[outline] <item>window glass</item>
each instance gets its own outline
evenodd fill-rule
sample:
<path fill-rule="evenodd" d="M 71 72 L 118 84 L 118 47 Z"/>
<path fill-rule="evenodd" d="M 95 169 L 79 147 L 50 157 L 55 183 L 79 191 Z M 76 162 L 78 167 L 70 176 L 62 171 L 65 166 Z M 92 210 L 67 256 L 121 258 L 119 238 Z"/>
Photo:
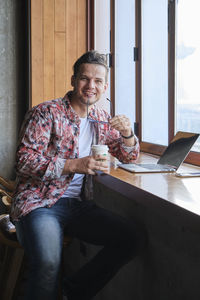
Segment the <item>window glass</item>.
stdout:
<path fill-rule="evenodd" d="M 94 49 L 103 54 L 107 54 L 110 53 L 110 1 L 104 0 L 95 0 L 94 3 L 95 16 L 94 21 L 95 22 L 94 27 Z M 107 92 L 103 94 L 101 99 L 97 102 L 97 106 L 104 109 L 109 112 L 110 112 L 110 103 L 105 99 L 108 98 L 110 99 L 110 88 L 111 84 L 110 79 L 110 73 L 109 71 L 108 82 L 108 87 Z"/>
<path fill-rule="evenodd" d="M 124 114 L 128 116 L 131 121 L 133 126 L 135 119 L 135 64 L 133 55 L 133 51 L 135 44 L 135 0 L 126 0 L 125 2 L 120 0 L 115 0 L 115 114 Z"/>
<path fill-rule="evenodd" d="M 200 23 L 199 13 L 200 9 L 200 0 L 180 0 L 177 2 L 176 36 L 176 122 L 175 126 L 176 130 L 180 130 L 190 132 L 200 132 L 200 37 L 199 33 Z M 200 151 L 200 141 L 198 140 L 193 148 L 196 151 Z"/>
<path fill-rule="evenodd" d="M 142 55 L 142 141 L 156 144 L 167 145 L 168 143 L 168 0 L 142 0 L 142 50 Z"/>

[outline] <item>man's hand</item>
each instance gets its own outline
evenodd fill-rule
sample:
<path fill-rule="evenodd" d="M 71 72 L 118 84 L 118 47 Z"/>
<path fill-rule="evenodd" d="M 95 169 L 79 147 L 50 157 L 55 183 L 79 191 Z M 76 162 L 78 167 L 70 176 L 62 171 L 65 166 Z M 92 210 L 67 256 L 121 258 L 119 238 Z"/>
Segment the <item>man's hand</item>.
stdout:
<path fill-rule="evenodd" d="M 121 135 L 125 137 L 129 137 L 131 135 L 132 131 L 130 119 L 124 115 L 118 115 L 114 117 L 109 121 L 111 126 L 111 127 L 119 131 Z M 135 140 L 134 135 L 133 137 L 126 139 L 124 137 L 124 143 L 128 146 L 134 146 L 135 144 Z"/>
<path fill-rule="evenodd" d="M 108 171 L 108 162 L 106 157 L 98 155 L 99 156 L 94 157 L 90 156 L 85 157 L 76 159 L 68 159 L 65 164 L 62 174 L 63 175 L 65 175 L 71 173 L 90 174 L 93 175 L 97 174 L 95 172 L 96 170 L 106 172 Z"/>
<path fill-rule="evenodd" d="M 114 117 L 110 120 L 110 123 L 111 127 L 119 131 L 122 135 L 127 136 L 129 136 L 131 133 L 131 123 L 129 119 L 129 118 L 124 115 L 118 115 Z"/>

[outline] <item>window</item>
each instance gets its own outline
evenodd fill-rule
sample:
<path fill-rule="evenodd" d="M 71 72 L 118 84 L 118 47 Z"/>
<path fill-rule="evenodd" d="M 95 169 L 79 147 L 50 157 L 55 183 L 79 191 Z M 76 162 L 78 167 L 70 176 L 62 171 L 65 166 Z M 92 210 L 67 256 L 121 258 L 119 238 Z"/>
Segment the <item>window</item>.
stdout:
<path fill-rule="evenodd" d="M 94 49 L 108 56 L 110 52 L 110 5 L 109 1 L 105 0 L 95 0 L 91 2 L 93 2 L 94 10 Z M 111 84 L 110 83 L 110 75 L 108 79 L 109 85 L 109 87 L 106 92 L 98 103 L 98 107 L 99 106 L 109 112 L 110 112 L 110 105 L 108 101 L 106 101 L 106 98 L 111 98 L 110 92 L 111 94 L 110 88 Z"/>
<path fill-rule="evenodd" d="M 176 105 L 175 126 L 176 130 L 179 130 L 193 132 L 200 132 L 200 90 L 199 86 L 200 72 L 200 40 L 199 36 L 200 20 L 199 15 L 200 3 L 196 0 L 178 0 L 176 8 L 176 91 L 175 95 Z M 197 141 L 194 147 L 194 151 L 200 151 L 200 141 Z"/>
<path fill-rule="evenodd" d="M 114 26 L 115 30 L 114 52 L 115 62 L 114 60 L 115 69 L 115 79 L 114 83 L 115 97 L 115 114 L 124 114 L 129 117 L 132 122 L 132 126 L 134 126 L 135 118 L 135 65 L 134 58 L 135 34 L 134 27 L 135 29 L 135 1 L 131 0 L 126 0 L 125 6 L 123 1 L 119 0 L 115 0 L 115 8 L 114 6 L 115 14 Z"/>
<path fill-rule="evenodd" d="M 200 91 L 198 82 L 200 77 L 200 40 L 198 30 L 200 26 L 200 20 L 198 16 L 200 1 L 196 0 L 127 0 L 125 6 L 122 0 L 104 0 L 108 12 L 110 6 L 110 26 L 103 36 L 102 43 L 106 44 L 104 38 L 108 41 L 108 30 L 110 37 L 110 51 L 112 55 L 111 78 L 111 98 L 115 105 L 115 113 L 128 115 L 140 139 L 142 151 L 160 155 L 178 130 L 196 132 L 200 132 Z M 200 141 L 195 144 L 186 161 L 200 166 Z M 99 32 L 102 32 L 102 27 L 107 14 L 103 13 L 99 19 Z M 98 4 L 103 2 L 100 0 L 95 0 L 96 10 Z M 100 34 L 96 30 L 96 39 L 100 40 Z M 100 9 L 98 9 L 95 16 L 97 21 Z"/>
<path fill-rule="evenodd" d="M 168 18 L 167 14 L 168 0 L 148 0 L 146 1 L 142 1 L 142 13 L 141 49 L 141 65 L 142 69 L 141 86 L 142 90 L 141 93 L 142 109 L 141 113 L 142 137 L 142 141 L 156 144 L 167 145 L 168 143 L 168 67 Z"/>
<path fill-rule="evenodd" d="M 138 110 L 137 119 L 140 129 L 141 150 L 157 154 L 160 154 L 178 130 L 193 132 L 200 132 L 200 91 L 199 87 L 200 69 L 200 42 L 198 30 L 200 26 L 200 20 L 198 16 L 200 5 L 199 1 L 195 0 L 136 0 L 136 22 L 136 27 L 138 31 L 137 41 L 139 52 L 139 59 L 136 70 L 138 70 L 139 81 L 136 87 L 137 93 Z M 194 164 L 200 165 L 200 147 L 200 142 L 197 142 L 192 152 L 188 155 L 187 161 Z"/>

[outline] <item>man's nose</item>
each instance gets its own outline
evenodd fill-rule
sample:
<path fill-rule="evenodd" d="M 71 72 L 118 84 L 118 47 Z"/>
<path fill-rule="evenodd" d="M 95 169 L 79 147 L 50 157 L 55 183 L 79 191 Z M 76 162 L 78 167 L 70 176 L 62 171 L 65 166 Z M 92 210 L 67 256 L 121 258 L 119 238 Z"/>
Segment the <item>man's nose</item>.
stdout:
<path fill-rule="evenodd" d="M 91 80 L 88 80 L 88 85 L 90 88 L 94 88 L 95 86 L 95 81 L 93 79 L 89 79 Z"/>

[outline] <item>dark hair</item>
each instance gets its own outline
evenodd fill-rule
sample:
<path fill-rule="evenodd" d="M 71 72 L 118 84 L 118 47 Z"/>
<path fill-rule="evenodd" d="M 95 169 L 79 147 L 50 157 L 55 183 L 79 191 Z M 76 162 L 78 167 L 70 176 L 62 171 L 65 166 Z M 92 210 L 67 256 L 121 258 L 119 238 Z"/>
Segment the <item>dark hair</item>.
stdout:
<path fill-rule="evenodd" d="M 86 64 L 84 63 L 91 64 L 96 64 L 104 66 L 106 70 L 106 80 L 107 82 L 107 77 L 109 69 L 106 62 L 106 55 L 98 53 L 97 51 L 93 50 L 92 50 L 85 53 L 74 63 L 73 68 L 74 73 L 74 77 L 76 77 L 79 71 L 81 63 L 82 64 Z"/>

